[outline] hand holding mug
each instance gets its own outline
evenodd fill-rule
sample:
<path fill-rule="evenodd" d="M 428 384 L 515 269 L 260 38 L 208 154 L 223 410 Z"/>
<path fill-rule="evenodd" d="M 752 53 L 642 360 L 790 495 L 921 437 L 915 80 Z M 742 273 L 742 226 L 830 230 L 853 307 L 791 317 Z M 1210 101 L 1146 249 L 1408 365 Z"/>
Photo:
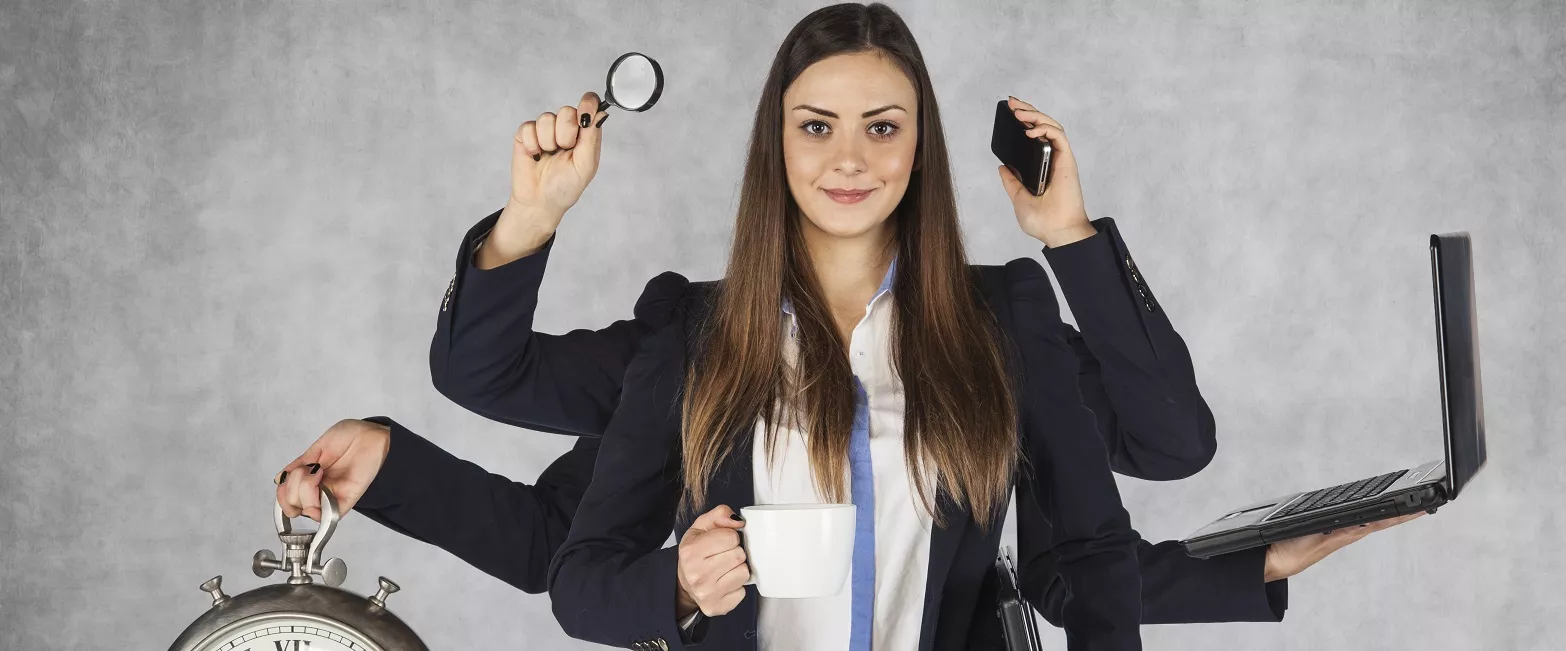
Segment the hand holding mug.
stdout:
<path fill-rule="evenodd" d="M 678 581 L 676 616 L 683 617 L 698 609 L 706 616 L 719 616 L 733 610 L 745 596 L 745 584 L 751 577 L 737 530 L 745 524 L 736 519 L 734 511 L 726 505 L 720 505 L 699 516 L 679 542 L 676 574 Z"/>

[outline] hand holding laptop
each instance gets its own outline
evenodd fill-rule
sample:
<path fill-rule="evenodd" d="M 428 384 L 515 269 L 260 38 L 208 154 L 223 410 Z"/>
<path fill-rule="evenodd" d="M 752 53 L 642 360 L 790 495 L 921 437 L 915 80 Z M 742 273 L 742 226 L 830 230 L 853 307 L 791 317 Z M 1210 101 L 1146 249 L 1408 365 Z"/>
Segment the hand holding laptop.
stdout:
<path fill-rule="evenodd" d="M 1373 533 L 1424 516 L 1426 512 L 1418 512 L 1413 514 L 1396 517 L 1319 534 L 1315 534 L 1288 539 L 1270 544 L 1266 552 L 1264 571 L 1264 582 L 1270 582 L 1295 576 L 1336 551 Z"/>

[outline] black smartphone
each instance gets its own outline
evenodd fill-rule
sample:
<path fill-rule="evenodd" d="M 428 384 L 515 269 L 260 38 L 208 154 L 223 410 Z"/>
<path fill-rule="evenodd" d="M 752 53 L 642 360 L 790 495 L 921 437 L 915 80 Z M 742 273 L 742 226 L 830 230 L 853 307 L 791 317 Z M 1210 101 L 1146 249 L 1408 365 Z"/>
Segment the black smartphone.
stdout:
<path fill-rule="evenodd" d="M 1052 151 L 1052 147 L 1044 137 L 1030 138 L 1025 134 L 1029 127 L 1017 118 L 1004 98 L 997 103 L 991 146 L 992 151 L 1012 172 L 1033 195 L 1041 195 L 1045 190 Z"/>

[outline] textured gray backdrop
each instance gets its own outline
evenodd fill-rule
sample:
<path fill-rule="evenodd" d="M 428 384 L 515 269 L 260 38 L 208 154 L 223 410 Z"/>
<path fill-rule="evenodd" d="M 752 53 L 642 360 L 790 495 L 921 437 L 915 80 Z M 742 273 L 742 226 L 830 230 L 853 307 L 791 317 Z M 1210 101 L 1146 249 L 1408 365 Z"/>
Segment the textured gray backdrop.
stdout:
<path fill-rule="evenodd" d="M 519 123 L 600 88 L 607 64 L 628 49 L 655 55 L 668 75 L 662 102 L 648 114 L 617 114 L 608 125 L 600 178 L 563 223 L 536 325 L 552 333 L 626 317 L 645 280 L 668 268 L 702 280 L 721 274 L 753 103 L 777 43 L 817 3 L 401 2 L 0 2 L 0 610 L 0 649 L 162 648 L 210 603 L 196 585 L 221 572 L 231 594 L 266 583 L 248 573 L 251 552 L 273 546 L 271 475 L 337 419 L 385 413 L 488 469 L 529 482 L 569 441 L 489 422 L 446 401 L 429 385 L 427 345 L 461 234 L 506 197 L 511 133 Z M 1042 255 L 1016 225 L 987 147 L 993 102 L 1009 93 L 1033 102 L 1068 126 L 1092 216 L 1116 216 L 1151 284 L 1188 342 L 1220 428 L 1220 453 L 1208 469 L 1186 482 L 1121 482 L 1137 527 L 1154 540 L 1181 536 L 1238 501 L 1358 478 L 1440 456 L 1427 235 L 1466 228 L 1474 237 L 1491 463 L 1463 499 L 1439 514 L 1369 538 L 1294 580 L 1284 623 L 1148 627 L 1147 647 L 1162 649 L 1545 649 L 1564 637 L 1560 520 L 1528 498 L 1562 491 L 1562 307 L 1566 126 L 1566 8 L 1560 2 L 1183 3 L 895 2 L 922 42 L 945 115 L 971 254 L 979 263 Z M 545 596 L 525 595 L 427 546 L 350 515 L 330 550 L 349 561 L 351 590 L 370 591 L 381 573 L 405 586 L 389 603 L 435 648 L 585 648 L 558 632 Z"/>

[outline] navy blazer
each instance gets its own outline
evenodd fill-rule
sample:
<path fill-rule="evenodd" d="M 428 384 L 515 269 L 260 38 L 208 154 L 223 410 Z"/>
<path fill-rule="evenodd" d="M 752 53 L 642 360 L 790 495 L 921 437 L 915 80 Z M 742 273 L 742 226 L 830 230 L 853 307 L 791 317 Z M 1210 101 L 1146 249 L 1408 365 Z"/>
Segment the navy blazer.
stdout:
<path fill-rule="evenodd" d="M 696 515 L 721 504 L 740 510 L 754 503 L 749 424 L 734 435 L 735 447 L 713 473 L 708 500 L 677 516 L 682 472 L 680 395 L 688 364 L 701 353 L 702 309 L 684 319 L 676 319 L 644 338 L 626 372 L 620 401 L 605 430 L 592 478 L 566 538 L 550 566 L 549 587 L 555 616 L 569 636 L 608 645 L 684 649 L 675 616 L 677 547 L 662 547 L 672 530 L 682 537 Z M 1091 412 L 1082 404 L 1077 384 L 1078 358 L 1064 337 L 1054 290 L 1041 265 L 1030 259 L 1018 259 L 1004 266 L 973 266 L 974 280 L 1007 341 L 1007 369 L 1019 382 L 1014 386 L 1020 447 L 1027 472 L 1015 479 L 1018 492 L 1032 492 L 1050 524 L 1049 546 L 1066 587 L 1063 621 L 1069 649 L 1140 650 L 1141 588 L 1135 548 L 1139 539 L 1123 506 Z M 964 508 L 939 489 L 936 500 L 950 520 L 932 531 L 920 639 L 920 651 L 972 649 L 979 640 L 997 640 L 999 629 L 991 580 L 1002 527 L 998 521 L 985 532 Z M 703 620 L 692 640 L 724 650 L 756 648 L 757 595 L 749 585 L 747 598 L 728 614 Z"/>
<path fill-rule="evenodd" d="M 446 549 L 481 570 L 529 593 L 544 590 L 544 563 L 563 538 L 588 479 L 600 435 L 618 399 L 624 369 L 640 337 L 684 312 L 703 283 L 692 284 L 671 271 L 650 280 L 635 309 L 635 318 L 598 330 L 575 330 L 561 336 L 532 332 L 531 323 L 552 240 L 538 253 L 491 270 L 478 270 L 470 262 L 475 243 L 495 225 L 498 210 L 472 227 L 459 248 L 455 274 L 443 300 L 429 356 L 436 388 L 459 404 L 492 419 L 532 429 L 584 436 L 531 486 L 507 480 L 454 457 L 387 417 L 369 418 L 392 426 L 393 442 L 385 467 L 355 509 L 395 530 Z M 1197 392 L 1188 352 L 1149 292 L 1110 218 L 1094 221 L 1102 235 L 1045 252 L 1085 336 L 1063 323 L 1064 333 L 1081 360 L 1079 383 L 1083 399 L 1093 411 L 1116 472 L 1149 479 L 1172 479 L 1190 475 L 1205 465 L 1214 450 L 1212 415 Z M 1139 541 L 1145 623 L 1279 621 L 1286 607 L 1286 580 L 1262 584 L 1262 550 L 1200 560 L 1187 557 L 1173 541 L 1155 545 Z M 1050 622 L 1060 625 L 1064 588 L 1043 545 L 1048 530 L 1029 491 L 1018 492 L 1018 530 L 1023 591 Z M 454 510 L 440 494 L 479 496 L 502 511 L 474 517 Z M 438 494 L 421 488 L 411 460 L 443 480 Z M 473 545 L 479 539 L 496 541 L 496 545 Z"/>

